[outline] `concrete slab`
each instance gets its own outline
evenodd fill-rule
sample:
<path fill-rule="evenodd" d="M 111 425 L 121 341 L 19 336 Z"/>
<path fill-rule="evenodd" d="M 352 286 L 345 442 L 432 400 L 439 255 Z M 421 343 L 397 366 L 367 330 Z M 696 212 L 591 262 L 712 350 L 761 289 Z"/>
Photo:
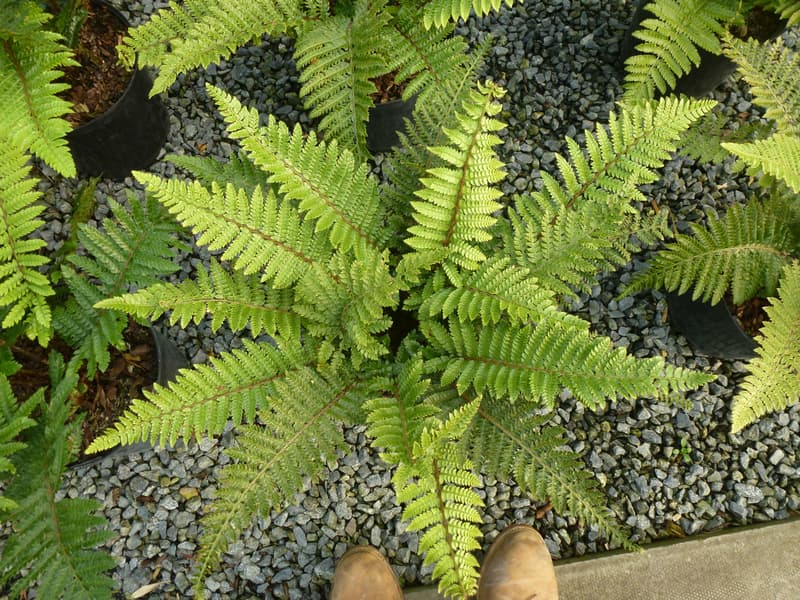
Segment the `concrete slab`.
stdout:
<path fill-rule="evenodd" d="M 765 525 L 733 528 L 720 533 L 649 545 L 644 553 L 611 553 L 556 562 L 556 568 L 561 600 L 800 600 L 800 518 Z M 405 589 L 406 600 L 443 600 L 434 587 Z"/>

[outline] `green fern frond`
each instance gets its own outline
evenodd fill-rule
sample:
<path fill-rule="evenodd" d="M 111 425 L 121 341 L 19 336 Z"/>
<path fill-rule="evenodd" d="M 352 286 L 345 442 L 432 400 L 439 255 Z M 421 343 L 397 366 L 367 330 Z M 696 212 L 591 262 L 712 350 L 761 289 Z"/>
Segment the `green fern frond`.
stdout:
<path fill-rule="evenodd" d="M 685 133 L 682 138 L 678 149 L 678 153 L 700 162 L 713 163 L 720 163 L 730 157 L 730 153 L 722 147 L 722 142 L 733 143 L 744 143 L 760 138 L 764 138 L 772 134 L 774 130 L 774 124 L 759 121 L 751 122 L 737 123 L 734 117 L 728 118 L 722 111 L 714 110 L 695 122 Z"/>
<path fill-rule="evenodd" d="M 0 373 L 0 475 L 7 474 L 12 476 L 16 474 L 16 469 L 11 459 L 15 453 L 25 448 L 26 444 L 20 439 L 20 434 L 25 430 L 35 426 L 37 422 L 29 417 L 37 407 L 42 404 L 44 396 L 44 390 L 39 390 L 22 402 L 18 401 L 13 392 L 6 376 Z M 0 515 L 17 507 L 14 501 L 0 494 Z"/>
<path fill-rule="evenodd" d="M 130 67 L 138 60 L 138 65 L 158 67 L 158 75 L 153 84 L 151 96 L 165 91 L 174 82 L 178 74 L 195 67 L 206 66 L 232 54 L 236 49 L 251 40 L 257 40 L 264 34 L 280 35 L 298 26 L 304 17 L 300 1 L 272 0 L 185 0 L 181 2 L 172 0 L 167 8 L 160 9 L 147 23 L 131 29 L 123 39 L 118 52 L 124 63 Z"/>
<path fill-rule="evenodd" d="M 326 262 L 332 251 L 325 237 L 315 235 L 313 225 L 302 221 L 298 212 L 289 202 L 279 203 L 278 198 L 271 190 L 265 193 L 257 186 L 250 195 L 229 185 L 225 188 L 213 183 L 209 192 L 201 183 L 162 179 L 149 173 L 135 172 L 136 176 L 148 189 L 180 222 L 198 235 L 197 243 L 213 250 L 225 249 L 220 258 L 230 261 L 233 268 L 247 274 L 260 273 L 261 281 L 269 281 L 274 288 L 285 288 L 299 280 L 314 264 Z"/>
<path fill-rule="evenodd" d="M 717 0 L 655 0 L 644 7 L 655 17 L 642 20 L 639 29 L 632 35 L 643 42 L 636 46 L 637 53 L 626 60 L 625 100 L 640 100 L 653 98 L 658 90 L 663 95 L 675 87 L 678 79 L 700 64 L 699 47 L 717 56 L 721 53 L 721 37 L 725 32 L 725 24 L 732 20 L 736 14 L 736 3 Z"/>
<path fill-rule="evenodd" d="M 613 514 L 607 507 L 607 499 L 595 477 L 587 469 L 580 457 L 567 448 L 564 428 L 544 425 L 545 418 L 530 415 L 522 402 L 510 406 L 506 401 L 484 398 L 474 420 L 461 439 L 460 445 L 481 471 L 504 481 L 512 477 L 535 499 L 549 500 L 558 513 L 574 515 L 586 525 L 593 525 L 612 542 L 630 550 L 635 549 L 623 528 L 618 525 Z"/>
<path fill-rule="evenodd" d="M 211 316 L 210 328 L 215 332 L 226 320 L 233 331 L 240 331 L 248 327 L 253 337 L 264 333 L 289 339 L 300 339 L 300 317 L 294 308 L 294 296 L 289 290 L 279 289 L 267 291 L 256 276 L 247 276 L 237 271 L 229 272 L 212 258 L 209 271 L 200 266 L 196 273 L 196 280 L 185 280 L 179 284 L 159 283 L 130 294 L 126 294 L 98 302 L 96 308 L 122 311 L 143 319 L 156 319 L 166 312 L 170 312 L 169 324 L 179 323 L 182 328 L 193 322 L 198 324 L 207 314 Z"/>
<path fill-rule="evenodd" d="M 265 342 L 259 343 L 243 340 L 244 348 L 234 350 L 211 359 L 210 364 L 180 371 L 175 381 L 167 387 L 155 385 L 153 390 L 144 392 L 145 399 L 135 399 L 115 426 L 93 441 L 86 453 L 92 453 L 141 440 L 147 440 L 154 444 L 174 443 L 180 437 L 184 439 L 220 434 L 230 418 L 236 424 L 241 423 L 243 418 L 252 423 L 257 409 L 263 408 L 268 396 L 274 394 L 275 384 L 295 371 L 305 372 L 315 362 L 309 351 L 284 343 L 280 350 Z"/>
<path fill-rule="evenodd" d="M 503 96 L 503 90 L 489 83 L 470 93 L 458 116 L 458 127 L 444 130 L 450 145 L 429 148 L 431 152 L 445 161 L 447 166 L 431 168 L 420 182 L 424 187 L 415 193 L 421 199 L 412 203 L 415 225 L 407 229 L 410 235 L 405 241 L 415 251 L 422 254 L 437 253 L 442 249 L 448 249 L 446 263 L 474 271 L 486 257 L 477 245 L 493 238 L 488 230 L 497 222 L 494 213 L 502 206 L 496 201 L 502 192 L 490 186 L 503 178 L 502 164 L 491 149 L 501 141 L 494 133 L 505 126 L 493 118 L 501 109 L 498 99 Z"/>
<path fill-rule="evenodd" d="M 782 179 L 795 193 L 800 193 L 800 135 L 789 135 L 777 133 L 766 139 L 759 140 L 746 144 L 723 143 L 723 147 L 738 157 L 748 165 L 765 173 Z"/>
<path fill-rule="evenodd" d="M 38 252 L 47 244 L 42 240 L 27 237 L 44 223 L 40 216 L 45 208 L 37 202 L 41 195 L 36 188 L 36 181 L 31 177 L 27 154 L 7 138 L 0 136 L 0 309 L 8 308 L 0 327 L 7 329 L 19 323 L 24 323 L 26 335 L 45 345 L 51 336 L 51 311 L 46 299 L 55 293 L 46 277 L 38 269 L 48 263 L 48 259 Z"/>
<path fill-rule="evenodd" d="M 298 125 L 291 134 L 287 126 L 270 116 L 266 127 L 260 127 L 258 111 L 243 107 L 237 99 L 212 86 L 206 86 L 228 124 L 230 137 L 241 141 L 242 146 L 256 165 L 268 172 L 270 182 L 278 187 L 284 203 L 295 202 L 306 222 L 314 222 L 316 234 L 327 231 L 331 243 L 343 251 L 353 251 L 358 259 L 381 248 L 384 234 L 382 223 L 383 213 L 379 200 L 376 181 L 370 176 L 366 163 L 357 163 L 351 151 L 340 147 L 335 139 L 328 143 L 318 142 L 313 132 L 306 138 Z"/>
<path fill-rule="evenodd" d="M 409 522 L 408 531 L 425 531 L 420 540 L 420 552 L 425 553 L 424 565 L 434 564 L 433 577 L 439 580 L 438 591 L 447 596 L 465 598 L 471 596 L 477 587 L 478 563 L 472 552 L 480 548 L 479 539 L 483 536 L 477 525 L 483 521 L 477 509 L 483 506 L 483 502 L 473 488 L 480 486 L 480 480 L 473 471 L 471 462 L 463 458 L 453 443 L 459 439 L 475 415 L 480 401 L 474 401 L 452 412 L 446 421 L 423 430 L 419 441 L 414 444 L 414 464 L 406 468 L 399 468 L 393 478 L 398 501 L 406 505 L 402 518 Z"/>
<path fill-rule="evenodd" d="M 479 16 L 485 16 L 492 10 L 498 11 L 504 2 L 509 7 L 513 5 L 514 0 L 433 0 L 425 3 L 423 24 L 426 29 L 433 27 L 444 27 L 447 23 L 461 19 L 466 21 L 472 11 Z"/>
<path fill-rule="evenodd" d="M 264 515 L 302 489 L 307 477 L 313 482 L 317 479 L 327 463 L 336 459 L 336 452 L 346 447 L 340 424 L 341 420 L 350 421 L 354 411 L 358 411 L 363 399 L 356 381 L 352 378 L 346 383 L 327 369 L 325 375 L 310 368 L 302 368 L 288 373 L 272 383 L 268 405 L 257 413 L 262 425 L 247 425 L 240 428 L 236 446 L 225 451 L 235 462 L 227 466 L 221 474 L 219 497 L 202 519 L 203 530 L 196 574 L 196 595 L 203 597 L 205 575 L 219 564 L 220 557 L 257 515 Z"/>
<path fill-rule="evenodd" d="M 383 35 L 389 15 L 376 12 L 382 7 L 372 5 L 366 0 L 359 0 L 356 4 L 353 18 L 338 16 L 318 22 L 310 22 L 298 32 L 295 50 L 295 59 L 300 70 L 301 96 L 312 118 L 320 118 L 319 127 L 328 140 L 337 140 L 342 147 L 352 151 L 358 163 L 368 156 L 366 124 L 372 104 L 371 95 L 377 91 L 372 79 L 384 74 L 387 70 L 382 58 L 376 49 L 376 41 Z"/>
<path fill-rule="evenodd" d="M 800 264 L 795 262 L 784 268 L 777 297 L 771 300 L 772 305 L 765 307 L 769 320 L 765 322 L 758 338 L 759 346 L 756 350 L 758 356 L 749 362 L 750 373 L 746 376 L 732 406 L 732 432 L 737 432 L 768 412 L 786 409 L 789 405 L 800 401 Z"/>
<path fill-rule="evenodd" d="M 624 293 L 631 293 L 654 288 L 685 293 L 692 289 L 692 298 L 717 304 L 729 289 L 735 303 L 741 303 L 757 294 L 774 295 L 782 268 L 791 262 L 800 242 L 792 230 L 788 202 L 777 198 L 765 203 L 752 200 L 745 205 L 733 205 L 722 219 L 711 219 L 706 228 L 693 223 L 690 234 L 681 234 L 652 260 L 649 268 L 635 275 Z"/>
<path fill-rule="evenodd" d="M 777 14 L 783 19 L 787 21 L 787 28 L 799 24 L 800 24 L 800 1 L 796 0 L 761 0 L 759 3 L 763 5 Z"/>
<path fill-rule="evenodd" d="M 72 458 L 68 448 L 68 439 L 79 434 L 79 422 L 69 421 L 70 411 L 69 395 L 79 379 L 73 371 L 64 374 L 63 360 L 51 356 L 50 370 L 51 378 L 50 400 L 44 410 L 39 424 L 25 434 L 26 448 L 13 457 L 17 473 L 6 489 L 6 496 L 19 505 L 9 516 L 15 534 L 8 538 L 2 550 L 2 566 L 0 570 L 0 586 L 11 583 L 10 595 L 16 597 L 38 581 L 37 597 L 88 600 L 111 599 L 112 579 L 104 573 L 115 566 L 114 560 L 104 552 L 95 549 L 114 535 L 106 527 L 106 520 L 97 514 L 102 506 L 95 500 L 76 498 L 56 499 L 65 465 Z"/>
<path fill-rule="evenodd" d="M 127 317 L 119 312 L 100 309 L 96 305 L 100 300 L 119 295 L 133 286 L 146 286 L 175 271 L 177 267 L 173 260 L 175 224 L 151 196 L 143 203 L 129 192 L 129 210 L 111 199 L 109 206 L 115 217 L 102 220 L 102 229 L 86 225 L 80 225 L 78 238 L 87 255 L 71 255 L 68 259 L 77 270 L 65 265 L 62 269 L 63 278 L 70 290 L 70 297 L 64 305 L 56 307 L 53 314 L 53 327 L 75 350 L 74 356 L 87 361 L 87 375 L 92 378 L 97 369 L 104 371 L 110 362 L 109 346 L 123 347 L 123 333 L 128 323 Z"/>
<path fill-rule="evenodd" d="M 625 264 L 631 257 L 630 236 L 639 231 L 658 238 L 666 215 L 646 220 L 631 205 L 631 201 L 647 201 L 637 186 L 655 181 L 658 177 L 656 170 L 672 157 L 681 134 L 695 121 L 711 110 L 715 103 L 711 101 L 668 97 L 655 102 L 643 102 L 631 106 L 621 105 L 619 112 L 610 114 L 608 129 L 599 127 L 595 133 L 587 132 L 584 150 L 573 139 L 567 138 L 569 158 L 560 155 L 556 156 L 563 185 L 547 173 L 543 173 L 543 189 L 530 197 L 517 198 L 514 211 L 510 211 L 511 234 L 506 243 L 518 265 L 527 269 L 544 285 L 564 295 L 572 295 L 574 289 L 584 290 L 593 285 L 598 272 Z"/>
<path fill-rule="evenodd" d="M 211 156 L 167 155 L 164 159 L 188 171 L 210 191 L 214 182 L 223 188 L 229 183 L 238 189 L 244 190 L 250 196 L 257 187 L 268 190 L 270 186 L 267 174 L 253 164 L 251 160 L 243 153 L 232 154 L 228 161 L 223 162 Z"/>
<path fill-rule="evenodd" d="M 797 83 L 800 78 L 800 54 L 784 46 L 781 37 L 770 43 L 760 43 L 754 39 L 743 41 L 730 37 L 726 41 L 725 54 L 736 62 L 740 73 L 750 86 L 750 91 L 754 99 L 754 103 L 766 109 L 764 117 L 775 121 L 779 133 L 792 134 L 800 136 L 800 96 L 797 92 Z"/>
<path fill-rule="evenodd" d="M 0 12 L 0 19 L 8 29 L 0 29 L 0 107 L 0 131 L 9 138 L 11 145 L 33 153 L 64 176 L 73 177 L 76 171 L 65 137 L 72 127 L 62 117 L 71 111 L 71 104 L 57 95 L 68 88 L 68 84 L 58 81 L 63 75 L 61 68 L 77 65 L 70 50 L 62 44 L 60 36 L 44 27 L 50 16 L 39 8 L 35 2 L 24 3 L 24 16 L 19 20 L 7 17 L 6 8 Z"/>
<path fill-rule="evenodd" d="M 567 387 L 578 401 L 592 408 L 603 405 L 607 398 L 653 396 L 663 396 L 671 390 L 679 391 L 699 386 L 713 379 L 706 375 L 667 365 L 659 358 L 636 359 L 626 353 L 625 348 L 615 348 L 608 338 L 596 336 L 586 329 L 578 328 L 551 319 L 534 326 L 513 326 L 505 321 L 489 328 L 476 328 L 472 323 L 461 323 L 451 319 L 447 328 L 437 323 L 427 323 L 426 335 L 440 356 L 429 361 L 430 368 L 441 371 L 442 385 L 455 384 L 460 394 L 472 388 L 479 394 L 487 392 L 498 398 L 507 397 L 513 402 L 521 398 L 552 407 L 555 399 L 562 387 Z"/>

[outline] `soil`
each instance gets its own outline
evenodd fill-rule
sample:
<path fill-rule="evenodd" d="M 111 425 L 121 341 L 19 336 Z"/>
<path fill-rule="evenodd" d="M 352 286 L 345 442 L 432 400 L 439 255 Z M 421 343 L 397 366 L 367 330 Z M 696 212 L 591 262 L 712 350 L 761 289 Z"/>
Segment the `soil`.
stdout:
<path fill-rule="evenodd" d="M 127 347 L 123 350 L 110 349 L 111 359 L 108 369 L 104 373 L 97 372 L 91 380 L 83 370 L 76 390 L 70 395 L 76 411 L 84 416 L 79 458 L 83 458 L 85 448 L 116 421 L 134 398 L 140 398 L 143 390 L 149 388 L 158 376 L 157 356 L 150 331 L 131 320 L 124 336 Z M 11 347 L 16 360 L 22 364 L 22 369 L 9 379 L 17 399 L 23 400 L 40 388 L 49 386 L 48 367 L 48 358 L 50 350 L 57 350 L 68 360 L 72 349 L 60 339 L 55 339 L 46 349 L 29 340 L 20 340 Z"/>
<path fill-rule="evenodd" d="M 117 61 L 116 47 L 128 28 L 107 5 L 86 0 L 88 15 L 84 22 L 79 35 L 79 44 L 75 51 L 75 57 L 81 66 L 64 68 L 64 79 L 71 87 L 60 95 L 72 104 L 74 111 L 65 117 L 75 128 L 104 113 L 124 94 L 131 77 L 130 72 Z"/>
<path fill-rule="evenodd" d="M 395 73 L 387 73 L 387 74 L 371 79 L 378 91 L 372 95 L 374 104 L 384 104 L 401 98 L 406 84 L 398 84 L 395 80 Z"/>
<path fill-rule="evenodd" d="M 736 319 L 740 326 L 749 336 L 754 337 L 759 334 L 764 322 L 767 318 L 765 307 L 770 305 L 768 299 L 757 297 L 738 305 L 733 304 L 732 297 L 727 293 L 724 300 L 730 312 Z"/>
<path fill-rule="evenodd" d="M 748 12 L 745 23 L 744 32 L 736 32 L 744 39 L 751 37 L 762 42 L 766 41 L 776 36 L 786 26 L 786 22 L 782 20 L 776 13 L 759 7 L 755 7 Z"/>

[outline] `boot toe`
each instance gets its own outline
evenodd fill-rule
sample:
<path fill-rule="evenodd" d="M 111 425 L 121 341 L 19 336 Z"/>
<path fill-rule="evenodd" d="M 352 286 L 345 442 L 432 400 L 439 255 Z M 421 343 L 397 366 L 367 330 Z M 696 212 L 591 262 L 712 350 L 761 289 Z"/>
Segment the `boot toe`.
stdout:
<path fill-rule="evenodd" d="M 402 600 L 403 596 L 397 579 L 389 564 L 382 554 L 374 548 L 367 546 L 358 546 L 347 551 L 340 561 L 335 570 L 330 600 Z"/>

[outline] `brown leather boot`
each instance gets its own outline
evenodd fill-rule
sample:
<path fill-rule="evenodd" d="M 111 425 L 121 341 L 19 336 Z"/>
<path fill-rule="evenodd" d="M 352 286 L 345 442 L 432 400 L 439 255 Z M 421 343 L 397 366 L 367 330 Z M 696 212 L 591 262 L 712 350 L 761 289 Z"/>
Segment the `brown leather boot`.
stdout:
<path fill-rule="evenodd" d="M 481 570 L 477 600 L 558 600 L 558 590 L 555 573 L 550 554 L 540 534 L 528 525 L 514 525 L 502 532 L 492 544 L 484 560 Z"/>
<path fill-rule="evenodd" d="M 367 546 L 358 546 L 348 550 L 337 565 L 335 570 L 330 600 L 403 600 L 403 595 L 397 579 L 388 562 L 377 549 Z"/>

